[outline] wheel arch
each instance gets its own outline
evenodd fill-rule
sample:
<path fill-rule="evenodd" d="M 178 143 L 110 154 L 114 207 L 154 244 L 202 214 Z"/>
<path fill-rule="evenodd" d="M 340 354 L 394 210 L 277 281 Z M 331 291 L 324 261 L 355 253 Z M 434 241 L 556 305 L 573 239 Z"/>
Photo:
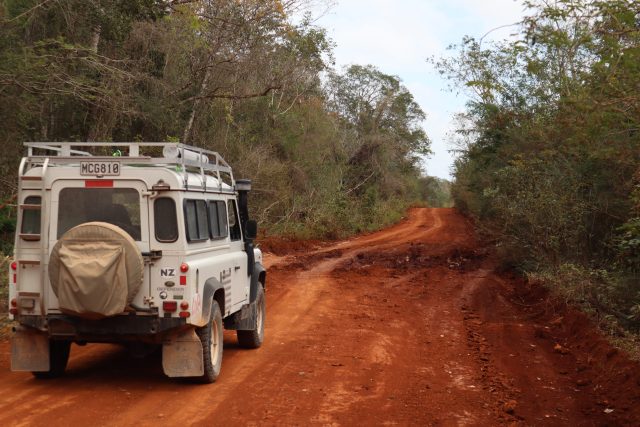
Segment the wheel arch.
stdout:
<path fill-rule="evenodd" d="M 250 298 L 249 302 L 251 303 L 255 302 L 257 295 L 258 286 L 261 285 L 266 290 L 266 278 L 267 274 L 266 270 L 262 264 L 256 261 L 254 268 L 253 274 L 251 275 L 250 294 Z"/>
<path fill-rule="evenodd" d="M 223 316 L 225 312 L 225 291 L 224 287 L 217 278 L 212 277 L 206 280 L 203 289 L 202 311 L 200 320 L 196 325 L 201 326 L 207 324 L 211 315 L 211 308 L 213 300 L 217 301 Z"/>

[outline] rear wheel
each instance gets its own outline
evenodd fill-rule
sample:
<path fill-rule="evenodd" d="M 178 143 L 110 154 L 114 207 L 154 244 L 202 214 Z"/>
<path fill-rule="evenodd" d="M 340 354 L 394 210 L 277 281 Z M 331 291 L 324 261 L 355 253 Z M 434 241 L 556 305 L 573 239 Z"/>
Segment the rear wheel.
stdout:
<path fill-rule="evenodd" d="M 205 326 L 196 330 L 202 344 L 204 367 L 204 374 L 199 380 L 204 383 L 211 383 L 215 382 L 220 372 L 221 368 L 223 352 L 223 325 L 221 312 L 217 301 L 213 299 L 211 307 L 211 314 L 209 323 Z"/>
<path fill-rule="evenodd" d="M 244 348 L 249 348 L 253 349 L 258 348 L 262 345 L 264 338 L 264 321 L 266 314 L 266 308 L 264 290 L 260 283 L 258 286 L 258 293 L 256 297 L 256 313 L 257 321 L 255 330 L 237 330 L 237 336 L 239 345 Z"/>
<path fill-rule="evenodd" d="M 45 372 L 31 372 L 35 377 L 40 379 L 55 378 L 63 375 L 67 365 L 70 351 L 71 341 L 63 341 L 49 340 L 50 360 L 50 370 Z"/>

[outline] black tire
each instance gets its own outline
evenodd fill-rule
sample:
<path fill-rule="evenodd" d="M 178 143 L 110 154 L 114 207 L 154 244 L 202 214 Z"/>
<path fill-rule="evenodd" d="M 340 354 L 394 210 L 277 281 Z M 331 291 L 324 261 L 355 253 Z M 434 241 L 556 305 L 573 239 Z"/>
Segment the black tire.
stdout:
<path fill-rule="evenodd" d="M 50 340 L 49 344 L 50 354 L 50 370 L 45 372 L 31 372 L 37 379 L 46 379 L 59 377 L 63 375 L 66 369 L 70 352 L 71 341 L 62 341 Z"/>
<path fill-rule="evenodd" d="M 259 348 L 262 344 L 264 339 L 264 322 L 266 315 L 266 305 L 264 291 L 262 285 L 258 285 L 258 292 L 256 297 L 257 321 L 257 326 L 255 330 L 238 330 L 237 333 L 238 342 L 241 347 L 251 349 Z"/>
<path fill-rule="evenodd" d="M 202 344 L 204 367 L 204 375 L 198 379 L 203 383 L 212 383 L 216 381 L 221 369 L 223 353 L 223 324 L 221 312 L 217 301 L 213 299 L 211 307 L 211 313 L 209 323 L 205 326 L 196 330 Z"/>

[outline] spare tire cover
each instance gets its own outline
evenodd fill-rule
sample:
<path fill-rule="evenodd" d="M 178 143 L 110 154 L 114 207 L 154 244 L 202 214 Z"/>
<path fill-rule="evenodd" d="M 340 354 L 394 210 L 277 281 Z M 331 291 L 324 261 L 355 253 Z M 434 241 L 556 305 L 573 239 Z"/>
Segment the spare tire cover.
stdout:
<path fill-rule="evenodd" d="M 144 263 L 142 256 L 135 242 L 129 234 L 117 226 L 103 222 L 89 222 L 77 226 L 69 230 L 58 240 L 51 253 L 49 263 L 49 279 L 54 292 L 58 298 L 60 311 L 90 319 L 97 319 L 122 313 L 138 292 L 142 284 Z"/>

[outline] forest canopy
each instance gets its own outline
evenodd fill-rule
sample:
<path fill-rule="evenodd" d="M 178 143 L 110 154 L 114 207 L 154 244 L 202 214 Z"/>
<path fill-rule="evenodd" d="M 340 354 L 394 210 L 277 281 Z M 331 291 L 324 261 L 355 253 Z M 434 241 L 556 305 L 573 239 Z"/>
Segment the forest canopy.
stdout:
<path fill-rule="evenodd" d="M 429 180 L 421 174 L 419 155 L 429 154 L 430 142 L 421 125 L 426 116 L 399 78 L 369 65 L 354 65 L 340 71 L 332 67 L 332 44 L 323 29 L 312 24 L 310 16 L 302 19 L 305 0 L 206 0 L 200 1 L 178 0 L 3 0 L 0 4 L 0 119 L 0 138 L 4 153 L 0 162 L 2 229 L 7 241 L 12 230 L 12 209 L 16 193 L 16 172 L 24 141 L 178 141 L 220 152 L 234 168 L 235 175 L 253 179 L 255 189 L 251 205 L 255 217 L 271 231 L 305 237 L 334 237 L 377 228 L 399 218 L 408 205 L 426 200 Z"/>

